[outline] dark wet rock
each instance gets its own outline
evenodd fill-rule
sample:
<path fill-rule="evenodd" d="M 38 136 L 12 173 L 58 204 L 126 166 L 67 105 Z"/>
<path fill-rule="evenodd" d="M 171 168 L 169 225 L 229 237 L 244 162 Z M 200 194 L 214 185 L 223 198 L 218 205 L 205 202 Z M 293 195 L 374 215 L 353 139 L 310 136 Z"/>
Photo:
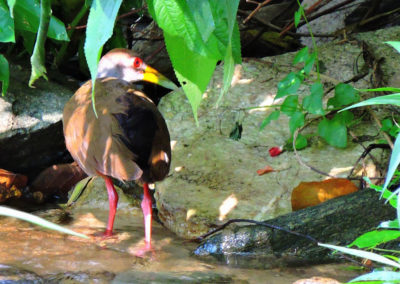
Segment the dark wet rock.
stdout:
<path fill-rule="evenodd" d="M 46 278 L 46 283 L 59 283 L 63 284 L 84 283 L 110 283 L 115 276 L 115 274 L 110 272 L 67 272 L 54 275 Z"/>
<path fill-rule="evenodd" d="M 120 274 L 116 276 L 112 283 L 116 284 L 121 283 L 137 283 L 139 284 L 144 283 L 161 284 L 168 283 L 166 284 L 197 283 L 232 283 L 233 280 L 231 276 L 225 275 L 220 274 L 208 271 L 206 272 L 199 272 L 201 271 L 184 273 L 182 272 L 178 273 L 170 272 L 150 272 L 128 271 Z M 241 283 L 248 283 L 246 282 L 238 282 Z"/>
<path fill-rule="evenodd" d="M 215 259 L 234 266 L 258 268 L 269 268 L 288 265 L 293 266 L 329 262 L 341 260 L 340 254 L 332 254 L 330 250 L 318 246 L 307 238 L 297 236 L 281 230 L 274 230 L 260 225 L 231 226 L 208 238 L 194 251 L 195 255 L 205 257 L 211 256 Z M 320 242 L 338 245 L 347 245 L 360 235 L 375 228 L 382 220 L 391 220 L 395 218 L 395 209 L 378 198 L 380 194 L 370 189 L 366 189 L 346 196 L 330 200 L 317 206 L 304 209 L 266 221 L 268 224 L 313 237 Z"/>
<path fill-rule="evenodd" d="M 45 283 L 43 278 L 36 274 L 36 273 L 26 270 L 11 266 L 0 264 L 0 283 L 3 284 L 38 284 Z"/>
<path fill-rule="evenodd" d="M 62 86 L 50 81 L 39 80 L 35 85 L 35 88 L 28 88 L 29 74 L 29 70 L 16 66 L 11 66 L 10 71 L 10 85 L 9 90 L 6 96 L 0 98 L 0 167 L 18 173 L 31 173 L 56 163 L 63 159 L 66 153 L 62 129 L 62 111 L 65 103 L 73 93 L 69 90 Z"/>

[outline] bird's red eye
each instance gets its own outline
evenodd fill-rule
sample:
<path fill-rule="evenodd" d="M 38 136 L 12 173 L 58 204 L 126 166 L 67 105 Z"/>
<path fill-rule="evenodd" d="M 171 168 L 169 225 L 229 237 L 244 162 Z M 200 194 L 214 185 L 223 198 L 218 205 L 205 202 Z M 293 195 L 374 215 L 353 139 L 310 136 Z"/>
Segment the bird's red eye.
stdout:
<path fill-rule="evenodd" d="M 142 60 L 140 58 L 136 57 L 134 60 L 133 65 L 134 68 L 139 68 L 142 64 Z"/>

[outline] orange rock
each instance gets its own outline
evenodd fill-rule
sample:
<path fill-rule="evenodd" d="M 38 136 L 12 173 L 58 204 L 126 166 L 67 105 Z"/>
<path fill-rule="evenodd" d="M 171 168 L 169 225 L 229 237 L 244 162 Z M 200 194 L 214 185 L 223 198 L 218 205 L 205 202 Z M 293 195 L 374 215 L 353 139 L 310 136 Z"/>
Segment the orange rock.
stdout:
<path fill-rule="evenodd" d="M 3 169 L 0 169 L 0 203 L 1 203 L 11 198 L 17 198 L 21 197 L 22 193 L 21 190 L 26 186 L 27 182 L 27 177 L 23 175 L 19 174 L 16 174 Z"/>
<path fill-rule="evenodd" d="M 359 189 L 350 181 L 346 179 L 342 178 L 334 178 L 318 182 L 302 182 L 293 190 L 291 198 L 292 206 L 292 210 L 295 211 L 311 206 L 314 206 L 326 201 L 340 196 L 349 194 L 354 192 Z"/>

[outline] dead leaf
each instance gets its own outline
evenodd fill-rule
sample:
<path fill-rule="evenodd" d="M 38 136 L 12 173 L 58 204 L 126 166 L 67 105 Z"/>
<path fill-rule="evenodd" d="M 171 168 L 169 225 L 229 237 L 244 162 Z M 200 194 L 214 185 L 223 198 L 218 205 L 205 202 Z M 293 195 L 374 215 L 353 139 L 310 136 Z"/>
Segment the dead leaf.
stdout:
<path fill-rule="evenodd" d="M 260 176 L 261 176 L 268 173 L 276 171 L 270 166 L 268 164 L 267 166 L 261 169 L 257 170 L 257 174 Z"/>
<path fill-rule="evenodd" d="M 291 196 L 292 210 L 294 211 L 302 209 L 308 207 L 317 205 L 330 199 L 349 194 L 359 190 L 351 181 L 343 178 L 335 178 L 322 181 L 312 182 L 301 182 L 293 191 Z"/>

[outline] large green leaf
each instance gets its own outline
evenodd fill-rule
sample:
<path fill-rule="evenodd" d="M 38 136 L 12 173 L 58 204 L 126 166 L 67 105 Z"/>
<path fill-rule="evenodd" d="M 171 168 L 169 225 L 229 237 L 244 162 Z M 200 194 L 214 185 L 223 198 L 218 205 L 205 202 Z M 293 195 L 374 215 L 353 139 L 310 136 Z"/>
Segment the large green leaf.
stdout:
<path fill-rule="evenodd" d="M 51 4 L 50 0 L 41 0 L 41 8 L 39 29 L 37 35 L 35 46 L 30 60 L 32 68 L 29 82 L 29 86 L 32 86 L 33 84 L 38 78 L 43 77 L 47 80 L 45 64 L 45 43 L 49 25 L 51 14 Z"/>
<path fill-rule="evenodd" d="M 305 121 L 305 116 L 303 112 L 297 111 L 295 112 L 294 112 L 290 118 L 289 123 L 290 132 L 293 136 L 293 134 L 295 131 L 297 129 L 303 126 Z"/>
<path fill-rule="evenodd" d="M 9 84 L 9 65 L 7 60 L 1 53 L 0 55 L 0 81 L 2 84 L 2 94 L 3 96 L 6 94 Z"/>
<path fill-rule="evenodd" d="M 22 220 L 27 221 L 32 223 L 49 229 L 58 231 L 63 233 L 68 234 L 87 239 L 90 238 L 85 235 L 75 232 L 71 230 L 50 222 L 44 219 L 34 215 L 24 212 L 9 208 L 8 207 L 0 206 L 0 215 L 5 216 L 17 218 Z"/>
<path fill-rule="evenodd" d="M 187 0 L 187 3 L 196 25 L 199 31 L 204 42 L 207 42 L 210 36 L 215 29 L 215 24 L 212 13 L 209 1 L 207 0 Z"/>
<path fill-rule="evenodd" d="M 347 129 L 345 124 L 340 120 L 339 119 L 335 120 L 336 119 L 329 120 L 325 118 L 319 123 L 318 128 L 318 134 L 327 141 L 327 143 L 333 146 L 341 148 L 345 148 L 347 145 Z"/>
<path fill-rule="evenodd" d="M 190 50 L 181 37 L 174 36 L 164 32 L 164 36 L 168 52 L 177 77 L 192 107 L 196 122 L 197 122 L 197 110 L 200 104 L 204 92 L 210 80 L 215 68 L 217 61 L 216 59 L 204 57 Z"/>
<path fill-rule="evenodd" d="M 356 246 L 359 248 L 373 248 L 382 243 L 383 243 L 400 238 L 400 231 L 398 230 L 378 230 L 380 231 L 375 230 L 370 232 L 365 233 L 352 242 L 349 246 Z"/>
<path fill-rule="evenodd" d="M 15 4 L 14 9 L 15 29 L 24 30 L 36 33 L 38 31 L 40 20 L 40 6 L 38 1 L 32 0 L 18 0 Z M 47 36 L 54 39 L 58 40 L 67 41 L 69 40 L 64 24 L 60 20 L 53 16 L 52 16 L 50 20 L 49 30 Z"/>
<path fill-rule="evenodd" d="M 112 35 L 116 17 L 121 4 L 122 0 L 109 1 L 107 0 L 93 0 L 90 9 L 89 17 L 87 22 L 86 37 L 84 48 L 84 52 L 91 75 L 92 83 L 92 103 L 95 111 L 95 101 L 94 94 L 98 63 L 101 56 L 103 46 Z"/>
<path fill-rule="evenodd" d="M 398 134 L 396 139 L 392 153 L 390 159 L 388 170 L 386 175 L 386 179 L 384 184 L 383 189 L 386 189 L 390 182 L 396 170 L 400 163 L 400 134 Z M 397 189 L 389 198 L 389 199 L 399 192 L 400 189 Z"/>
<path fill-rule="evenodd" d="M 14 21 L 11 16 L 10 12 L 4 0 L 0 0 L 0 42 L 15 42 L 14 25 Z"/>
<path fill-rule="evenodd" d="M 294 114 L 297 111 L 298 107 L 298 95 L 289 95 L 291 96 L 287 96 L 281 106 L 281 111 L 287 115 L 290 116 Z"/>
<path fill-rule="evenodd" d="M 272 120 L 276 120 L 278 119 L 280 115 L 280 111 L 278 110 L 274 110 L 276 111 L 271 112 L 262 122 L 260 126 L 260 130 L 263 130 Z"/>

